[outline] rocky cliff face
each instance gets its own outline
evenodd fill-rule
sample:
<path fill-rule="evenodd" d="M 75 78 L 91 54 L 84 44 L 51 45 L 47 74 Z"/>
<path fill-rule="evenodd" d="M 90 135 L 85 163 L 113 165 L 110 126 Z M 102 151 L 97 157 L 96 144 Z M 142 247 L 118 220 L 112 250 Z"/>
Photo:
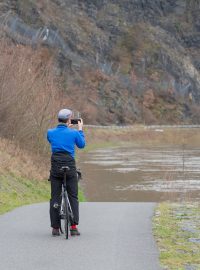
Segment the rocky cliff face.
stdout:
<path fill-rule="evenodd" d="M 156 123 L 200 123 L 200 109 L 199 111 L 200 92 L 200 0 L 194 0 L 78 0 L 74 1 L 70 0 L 19 0 L 15 1 L 7 0 L 0 4 L 0 16 L 1 28 L 6 35 L 19 43 L 36 48 L 38 44 L 45 46 L 56 52 L 55 69 L 56 74 L 62 79 L 62 86 L 66 95 L 74 96 L 74 103 L 77 109 L 83 111 L 83 117 L 87 119 L 88 123 L 110 123 L 121 124 L 137 122 Z"/>

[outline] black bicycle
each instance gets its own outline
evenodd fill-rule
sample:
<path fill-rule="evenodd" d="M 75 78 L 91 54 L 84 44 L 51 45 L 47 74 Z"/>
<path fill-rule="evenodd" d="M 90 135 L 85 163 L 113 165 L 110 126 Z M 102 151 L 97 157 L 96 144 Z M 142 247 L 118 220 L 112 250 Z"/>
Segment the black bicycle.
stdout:
<path fill-rule="evenodd" d="M 66 239 L 70 238 L 69 237 L 69 229 L 71 225 L 72 224 L 73 224 L 74 217 L 72 209 L 70 203 L 67 191 L 67 186 L 66 182 L 67 178 L 67 172 L 71 169 L 67 166 L 62 166 L 61 169 L 63 171 L 64 175 L 62 187 L 61 199 L 61 203 L 60 205 L 56 204 L 55 203 L 54 208 L 56 208 L 59 210 L 60 222 L 60 229 L 61 233 L 63 233 L 63 229 L 62 229 L 64 226 L 64 231 Z M 80 170 L 77 170 L 77 180 L 79 181 L 82 177 Z"/>

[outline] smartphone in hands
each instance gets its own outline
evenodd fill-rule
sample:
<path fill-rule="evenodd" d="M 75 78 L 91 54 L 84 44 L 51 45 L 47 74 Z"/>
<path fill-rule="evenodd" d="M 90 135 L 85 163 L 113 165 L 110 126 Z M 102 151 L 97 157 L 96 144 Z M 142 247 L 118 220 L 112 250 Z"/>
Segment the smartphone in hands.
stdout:
<path fill-rule="evenodd" d="M 71 119 L 71 124 L 76 125 L 79 123 L 77 122 L 82 120 L 78 118 L 76 119 Z"/>

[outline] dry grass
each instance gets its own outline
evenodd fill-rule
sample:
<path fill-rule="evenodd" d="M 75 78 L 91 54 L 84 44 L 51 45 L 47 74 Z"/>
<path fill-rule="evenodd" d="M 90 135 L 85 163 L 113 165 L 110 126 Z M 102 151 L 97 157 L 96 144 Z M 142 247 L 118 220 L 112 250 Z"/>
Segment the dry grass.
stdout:
<path fill-rule="evenodd" d="M 29 179 L 35 179 L 40 180 L 47 179 L 48 175 L 46 174 L 48 173 L 47 168 L 45 164 L 45 162 L 41 162 L 41 159 L 37 156 L 33 154 L 31 156 L 30 153 L 26 151 L 21 149 L 20 146 L 6 139 L 1 138 L 0 141 L 0 174 L 11 174 L 16 176 L 17 177 L 23 177 Z"/>
<path fill-rule="evenodd" d="M 149 146 L 161 146 L 166 145 L 170 146 L 177 145 L 175 146 L 194 147 L 200 147 L 200 129 L 196 128 L 197 129 L 181 128 L 172 128 L 150 129 L 144 126 L 140 125 L 136 125 L 129 129 L 106 129 L 96 128 L 98 129 L 87 127 L 85 130 L 88 145 L 93 144 L 97 144 L 105 142 L 109 143 L 118 144 L 118 143 L 122 144 L 126 144 L 126 143 L 140 146 L 141 145 L 148 147 Z"/>

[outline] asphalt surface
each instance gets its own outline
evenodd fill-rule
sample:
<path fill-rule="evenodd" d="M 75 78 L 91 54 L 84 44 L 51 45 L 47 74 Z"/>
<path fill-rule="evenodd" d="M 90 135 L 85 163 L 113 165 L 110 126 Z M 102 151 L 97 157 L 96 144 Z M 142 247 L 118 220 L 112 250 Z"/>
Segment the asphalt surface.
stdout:
<path fill-rule="evenodd" d="M 0 270 L 54 270 L 58 269 L 91 270 L 160 270 L 158 259 L 158 254 L 152 234 L 152 227 L 151 220 L 155 204 L 153 203 L 80 203 L 80 224 L 79 228 L 81 233 L 80 237 L 70 237 L 69 241 L 62 236 L 56 237 L 52 237 L 49 225 L 48 204 L 44 203 L 21 207 L 0 217 Z"/>

